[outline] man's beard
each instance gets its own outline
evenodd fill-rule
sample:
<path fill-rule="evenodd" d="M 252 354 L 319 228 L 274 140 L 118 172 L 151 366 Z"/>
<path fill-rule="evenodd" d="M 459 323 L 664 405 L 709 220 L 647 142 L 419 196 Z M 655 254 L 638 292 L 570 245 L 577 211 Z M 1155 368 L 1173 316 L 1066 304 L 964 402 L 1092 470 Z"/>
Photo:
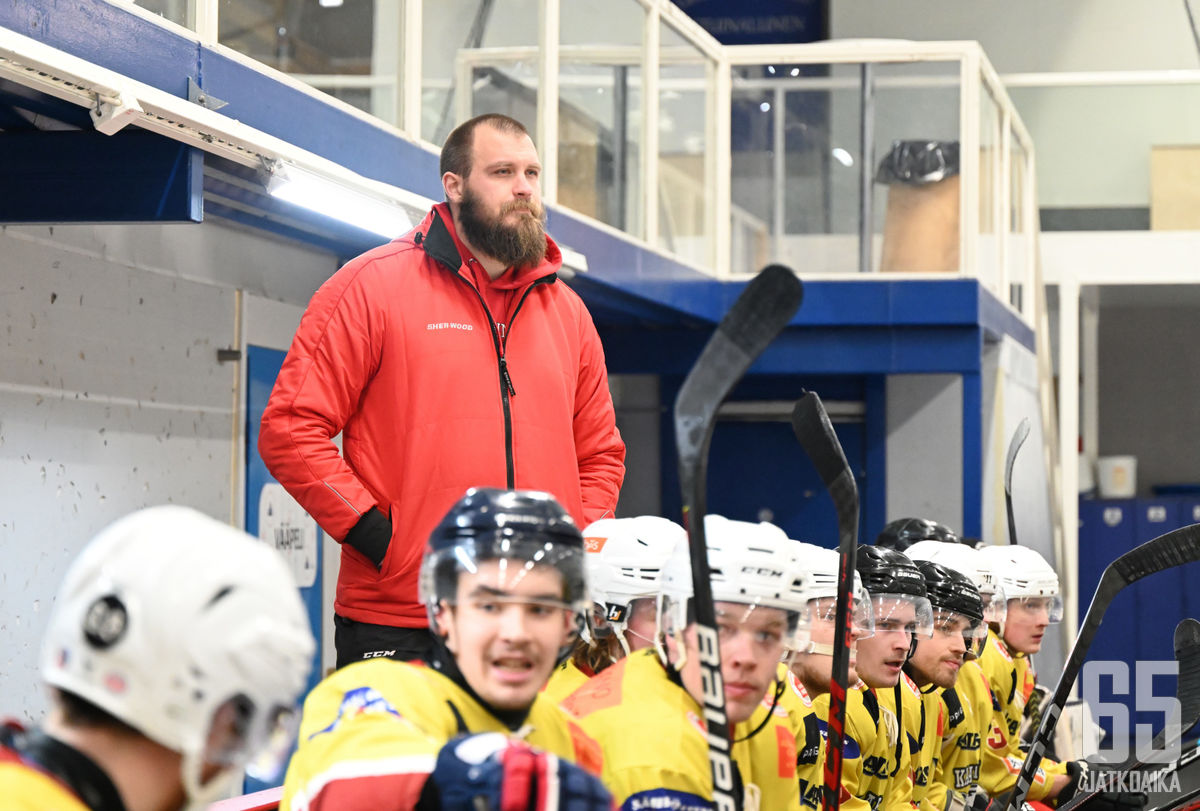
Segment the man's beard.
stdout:
<path fill-rule="evenodd" d="M 514 200 L 502 205 L 496 218 L 488 218 L 479 200 L 466 186 L 459 207 L 458 215 L 463 237 L 474 249 L 513 268 L 537 265 L 544 259 L 547 245 L 544 227 L 545 209 L 532 201 Z M 518 216 L 516 225 L 505 224 L 504 219 L 512 211 L 529 211 L 533 216 Z"/>

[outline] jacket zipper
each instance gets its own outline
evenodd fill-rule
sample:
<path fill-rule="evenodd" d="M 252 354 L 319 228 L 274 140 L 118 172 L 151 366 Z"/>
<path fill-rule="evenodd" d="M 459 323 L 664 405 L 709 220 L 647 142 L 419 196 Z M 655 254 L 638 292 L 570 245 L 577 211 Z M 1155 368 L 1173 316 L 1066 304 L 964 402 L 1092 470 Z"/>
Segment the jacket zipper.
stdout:
<path fill-rule="evenodd" d="M 481 292 L 462 273 L 456 273 L 474 291 L 488 319 L 498 364 L 500 389 L 504 419 L 505 437 L 506 472 L 507 489 L 515 489 L 515 464 L 513 450 L 512 425 L 510 398 L 516 395 L 506 360 L 506 348 L 507 338 L 511 333 L 516 317 L 529 293 L 537 285 L 549 282 L 556 278 L 554 273 L 534 280 L 525 290 L 520 298 L 507 327 L 505 341 L 501 342 L 495 320 L 491 313 Z"/>

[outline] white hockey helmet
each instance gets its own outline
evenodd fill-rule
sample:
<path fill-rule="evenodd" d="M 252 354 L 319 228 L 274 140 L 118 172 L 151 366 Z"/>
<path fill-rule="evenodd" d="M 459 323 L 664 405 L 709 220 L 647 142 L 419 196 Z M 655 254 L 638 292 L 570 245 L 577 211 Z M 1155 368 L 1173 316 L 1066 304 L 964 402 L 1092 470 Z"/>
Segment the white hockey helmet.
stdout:
<path fill-rule="evenodd" d="M 837 599 L 839 570 L 841 557 L 838 551 L 803 542 L 795 542 L 795 554 L 799 563 L 807 573 L 809 586 L 806 595 L 806 611 L 795 646 L 800 652 L 831 654 L 832 650 L 812 643 L 803 633 L 814 621 L 825 620 L 832 622 L 834 618 L 833 612 L 835 604 L 830 602 Z M 859 574 L 856 570 L 853 574 L 853 595 L 851 621 L 860 638 L 872 636 L 874 632 L 872 600 L 863 585 Z"/>
<path fill-rule="evenodd" d="M 914 561 L 924 560 L 940 564 L 967 576 L 976 586 L 983 602 L 985 622 L 1003 623 L 1007 606 L 1007 597 L 992 569 L 991 561 L 978 550 L 961 543 L 932 540 L 924 540 L 913 544 L 905 550 L 905 554 Z"/>
<path fill-rule="evenodd" d="M 994 574 L 1008 601 L 1019 600 L 1022 605 L 1043 604 L 1048 611 L 1050 623 L 1061 622 L 1063 611 L 1058 575 L 1042 555 L 1032 548 L 1021 545 L 990 545 L 979 548 L 979 552 L 990 565 Z"/>
<path fill-rule="evenodd" d="M 788 619 L 788 634 L 784 646 L 789 647 L 806 604 L 808 579 L 795 554 L 795 543 L 779 528 L 767 522 L 755 523 L 731 520 L 719 515 L 708 514 L 705 518 L 705 531 L 713 597 L 717 601 L 775 608 L 786 611 Z M 663 569 L 662 596 L 659 622 L 660 638 L 664 632 L 680 633 L 687 624 L 687 605 L 693 594 L 689 547 L 682 543 Z"/>
<path fill-rule="evenodd" d="M 266 779 L 279 767 L 294 738 L 297 700 L 305 686 L 315 646 L 292 573 L 275 550 L 247 534 L 186 507 L 161 506 L 134 512 L 101 531 L 72 564 L 60 589 L 43 642 L 42 671 L 47 684 L 88 701 L 164 747 L 182 753 L 181 781 L 193 806 L 221 797 L 246 764 L 249 773 Z M 232 733 L 217 752 L 209 745 L 210 729 L 232 724 Z M 200 772 L 206 762 L 223 766 L 222 773 L 202 785 Z"/>
<path fill-rule="evenodd" d="M 677 548 L 687 549 L 687 535 L 682 526 L 665 518 L 648 515 L 638 517 L 600 519 L 584 529 L 585 567 L 589 592 L 604 623 L 613 630 L 625 654 L 629 655 L 629 644 L 625 636 L 633 601 L 640 599 L 656 599 L 660 593 L 664 567 Z M 585 628 L 585 634 L 594 633 Z"/>

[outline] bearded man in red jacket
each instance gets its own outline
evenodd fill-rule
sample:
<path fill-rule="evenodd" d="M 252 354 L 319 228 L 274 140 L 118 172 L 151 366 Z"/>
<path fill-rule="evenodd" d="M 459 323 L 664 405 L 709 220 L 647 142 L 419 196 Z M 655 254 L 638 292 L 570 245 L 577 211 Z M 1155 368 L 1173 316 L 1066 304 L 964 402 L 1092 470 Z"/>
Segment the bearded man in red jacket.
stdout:
<path fill-rule="evenodd" d="M 418 571 L 428 536 L 442 515 L 471 486 L 546 490 L 583 526 L 613 513 L 624 474 L 624 445 L 616 427 L 602 347 L 584 302 L 558 278 L 561 251 L 544 230 L 545 212 L 540 200 L 538 154 L 524 126 L 505 115 L 472 118 L 449 135 L 440 157 L 446 202 L 435 205 L 417 229 L 350 261 L 319 288 L 303 316 L 264 413 L 258 449 L 270 472 L 343 549 L 335 605 L 337 665 L 377 656 L 418 659 L 429 645 L 426 613 L 417 596 Z M 341 432 L 342 455 L 332 441 Z"/>

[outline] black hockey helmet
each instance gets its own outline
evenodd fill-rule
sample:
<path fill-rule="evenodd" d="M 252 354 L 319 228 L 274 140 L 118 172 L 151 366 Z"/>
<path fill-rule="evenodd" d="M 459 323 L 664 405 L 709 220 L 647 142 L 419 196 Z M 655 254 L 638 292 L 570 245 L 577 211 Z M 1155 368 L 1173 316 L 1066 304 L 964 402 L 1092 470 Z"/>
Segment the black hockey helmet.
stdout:
<path fill-rule="evenodd" d="M 912 544 L 922 540 L 932 540 L 955 543 L 962 542 L 960 536 L 946 525 L 925 518 L 902 518 L 888 523 L 879 534 L 875 542 L 877 546 L 893 549 L 903 552 Z"/>
<path fill-rule="evenodd" d="M 859 545 L 857 553 L 857 570 L 867 591 L 871 594 L 905 594 L 926 597 L 924 577 L 913 561 L 895 549 L 868 545 Z"/>
<path fill-rule="evenodd" d="M 978 621 L 983 621 L 983 605 L 978 589 L 968 577 L 957 571 L 935 562 L 924 560 L 915 563 L 925 580 L 926 594 L 933 608 L 956 612 Z"/>
<path fill-rule="evenodd" d="M 966 575 L 941 564 L 926 560 L 919 560 L 916 565 L 925 578 L 927 594 L 934 612 L 934 629 L 956 627 L 962 629 L 968 657 L 977 657 L 982 655 L 987 636 L 987 626 L 984 622 L 983 604 L 977 587 Z"/>
<path fill-rule="evenodd" d="M 562 603 L 581 612 L 588 607 L 584 570 L 584 544 L 582 535 L 574 520 L 551 495 L 539 491 L 472 488 L 449 510 L 430 535 L 423 560 L 419 586 L 420 596 L 431 616 L 439 602 L 455 603 L 460 572 L 473 570 L 478 563 L 493 560 L 511 561 L 505 568 L 505 582 L 514 583 L 535 567 L 552 567 L 562 574 Z"/>

